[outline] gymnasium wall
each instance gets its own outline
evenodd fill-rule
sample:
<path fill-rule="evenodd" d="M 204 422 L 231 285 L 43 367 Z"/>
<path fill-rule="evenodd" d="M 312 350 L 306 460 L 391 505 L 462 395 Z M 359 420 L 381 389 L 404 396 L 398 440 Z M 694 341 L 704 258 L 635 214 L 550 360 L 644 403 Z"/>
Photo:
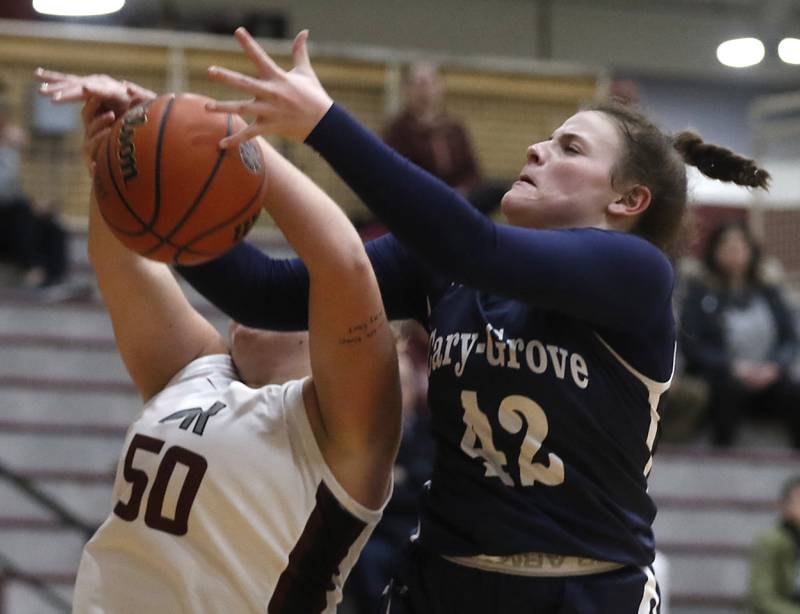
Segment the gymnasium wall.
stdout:
<path fill-rule="evenodd" d="M 157 91 L 193 91 L 223 98 L 236 96 L 206 79 L 205 68 L 213 63 L 248 72 L 251 67 L 229 36 L 179 34 L 105 27 L 73 28 L 60 25 L 0 21 L 0 76 L 7 84 L 16 120 L 31 132 L 32 140 L 24 162 L 24 186 L 32 198 L 62 202 L 66 213 L 79 216 L 86 212 L 89 184 L 79 153 L 80 140 L 79 125 L 62 136 L 43 132 L 34 118 L 33 107 L 36 85 L 31 75 L 35 67 L 43 64 L 52 69 L 76 73 L 107 72 L 119 78 L 134 81 Z M 486 176 L 510 180 L 520 172 L 527 144 L 545 137 L 583 102 L 593 97 L 598 89 L 598 73 L 572 68 L 561 72 L 556 68 L 491 60 L 482 61 L 440 56 L 449 109 L 467 123 Z M 386 50 L 349 47 L 338 50 L 331 45 L 311 50 L 319 76 L 331 95 L 370 127 L 379 131 L 390 111 L 398 107 L 399 73 L 402 58 Z M 276 142 L 283 152 L 327 190 L 347 210 L 354 213 L 362 208 L 355 197 L 309 148 L 292 144 Z M 264 44 L 285 66 L 289 50 L 287 43 L 274 41 Z"/>

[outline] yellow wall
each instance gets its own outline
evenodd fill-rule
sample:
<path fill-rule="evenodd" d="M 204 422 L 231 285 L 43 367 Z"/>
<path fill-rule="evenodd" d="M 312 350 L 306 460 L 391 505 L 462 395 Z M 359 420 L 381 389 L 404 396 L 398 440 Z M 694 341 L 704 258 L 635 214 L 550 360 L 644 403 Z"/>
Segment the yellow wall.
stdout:
<path fill-rule="evenodd" d="M 229 38 L 202 36 L 201 41 L 214 40 L 214 50 L 187 44 L 185 36 L 179 48 L 151 41 L 146 44 L 114 42 L 107 32 L 97 40 L 82 40 L 71 37 L 49 38 L 40 35 L 0 33 L 0 79 L 6 82 L 16 121 L 31 131 L 32 140 L 24 162 L 24 186 L 33 199 L 58 201 L 69 215 L 80 215 L 86 212 L 89 185 L 79 153 L 80 137 L 78 131 L 62 138 L 38 136 L 32 128 L 31 99 L 37 87 L 31 73 L 38 66 L 75 73 L 106 72 L 116 77 L 136 82 L 157 91 L 165 91 L 177 75 L 186 90 L 222 98 L 236 96 L 206 79 L 205 68 L 213 63 L 248 72 L 249 64 L 235 46 L 225 44 Z M 540 76 L 474 68 L 442 65 L 442 71 L 448 93 L 448 108 L 465 120 L 486 176 L 507 179 L 515 177 L 523 165 L 526 145 L 547 136 L 553 128 L 585 101 L 593 97 L 598 86 L 594 75 Z M 321 80 L 334 98 L 372 129 L 379 130 L 384 122 L 394 62 L 356 60 L 315 53 L 314 63 Z M 362 208 L 355 197 L 314 153 L 304 146 L 277 142 L 283 152 L 319 183 L 351 214 Z M 127 41 L 136 40 L 137 30 L 128 30 L 123 38 Z M 288 59 L 285 55 L 276 58 L 285 65 Z"/>

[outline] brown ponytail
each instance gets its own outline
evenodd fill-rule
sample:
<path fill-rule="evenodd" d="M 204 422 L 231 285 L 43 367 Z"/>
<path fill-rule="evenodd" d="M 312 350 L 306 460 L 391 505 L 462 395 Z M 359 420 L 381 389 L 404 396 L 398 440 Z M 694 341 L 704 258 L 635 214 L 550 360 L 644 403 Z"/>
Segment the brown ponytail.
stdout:
<path fill-rule="evenodd" d="M 679 152 L 686 163 L 695 167 L 708 177 L 749 187 L 768 189 L 770 178 L 770 174 L 757 166 L 753 160 L 741 156 L 723 147 L 704 142 L 699 135 L 691 131 L 682 131 L 673 137 L 674 148 Z"/>

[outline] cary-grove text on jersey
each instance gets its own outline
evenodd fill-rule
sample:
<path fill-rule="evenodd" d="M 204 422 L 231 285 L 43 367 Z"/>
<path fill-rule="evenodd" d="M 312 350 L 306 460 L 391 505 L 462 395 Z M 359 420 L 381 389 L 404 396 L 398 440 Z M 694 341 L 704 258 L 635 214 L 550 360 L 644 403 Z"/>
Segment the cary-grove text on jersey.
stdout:
<path fill-rule="evenodd" d="M 504 329 L 494 329 L 490 323 L 485 326 L 485 341 L 478 342 L 479 334 L 474 332 L 456 332 L 443 336 L 438 334 L 436 328 L 431 332 L 429 352 L 429 373 L 452 364 L 456 377 L 462 376 L 468 360 L 474 356 L 484 356 L 489 366 L 511 369 L 528 368 L 533 374 L 542 374 L 549 370 L 559 379 L 564 380 L 568 375 L 576 386 L 582 389 L 588 388 L 589 376 L 587 363 L 581 354 L 553 344 L 547 344 L 537 339 L 526 340 L 519 338 L 504 339 Z"/>

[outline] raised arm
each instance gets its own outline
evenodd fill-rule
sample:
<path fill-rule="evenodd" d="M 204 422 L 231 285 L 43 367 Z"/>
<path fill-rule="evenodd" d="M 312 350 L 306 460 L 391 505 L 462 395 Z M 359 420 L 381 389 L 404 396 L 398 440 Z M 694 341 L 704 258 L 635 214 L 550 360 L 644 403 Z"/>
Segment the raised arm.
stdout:
<path fill-rule="evenodd" d="M 252 96 L 253 100 L 211 104 L 213 110 L 254 113 L 257 121 L 240 133 L 223 140 L 223 145 L 236 143 L 255 134 L 269 132 L 310 143 L 405 245 L 438 275 L 460 283 L 567 313 L 603 328 L 625 330 L 653 325 L 642 313 L 660 320 L 668 307 L 672 283 L 672 267 L 658 249 L 639 238 L 627 234 L 588 229 L 572 230 L 537 230 L 496 224 L 477 211 L 455 191 L 401 157 L 331 101 L 316 78 L 305 52 L 306 32 L 296 38 L 295 67 L 287 73 L 273 63 L 259 66 L 259 78 L 253 78 L 222 68 L 210 67 L 210 76 Z M 236 37 L 250 58 L 259 46 L 240 28 Z"/>
<path fill-rule="evenodd" d="M 239 322 L 250 326 L 278 330 L 305 330 L 308 325 L 308 273 L 301 259 L 273 259 L 250 244 L 242 243 L 220 258 L 202 265 L 176 269 L 194 288 L 221 310 Z M 367 245 L 367 252 L 376 273 L 389 317 L 393 319 L 416 319 L 422 322 L 426 315 L 426 296 L 430 282 L 430 271 L 392 237 L 384 237 Z M 119 81 L 103 74 L 82 76 L 62 73 L 39 68 L 34 75 L 42 83 L 41 93 L 60 103 L 83 102 L 91 95 L 101 100 L 99 112 L 112 111 L 117 118 L 133 105 L 156 97 L 156 93 L 130 82 Z M 268 211 L 273 203 L 286 195 L 273 188 L 269 180 L 263 204 Z"/>
<path fill-rule="evenodd" d="M 400 435 L 400 394 L 396 350 L 375 276 L 361 240 L 345 215 L 321 189 L 262 140 L 262 148 L 269 174 L 271 196 L 267 201 L 267 209 L 289 242 L 306 265 L 309 278 L 308 323 L 313 386 L 318 403 L 323 453 L 345 488 L 358 500 L 376 507 L 384 500 Z"/>
<path fill-rule="evenodd" d="M 243 242 L 219 258 L 204 264 L 188 267 L 177 267 L 178 273 L 215 306 L 241 323 L 254 327 L 278 330 L 305 330 L 308 325 L 308 271 L 300 258 L 284 259 L 272 258 L 251 244 Z M 387 314 L 390 319 L 413 319 L 424 321 L 426 314 L 426 296 L 430 283 L 430 272 L 392 236 L 385 236 L 366 244 L 366 251 L 377 277 Z M 274 195 L 268 188 L 264 204 L 267 211 Z"/>
<path fill-rule="evenodd" d="M 97 203 L 92 195 L 90 207 L 88 245 L 89 257 L 94 269 L 101 294 L 112 323 L 117 347 L 125 365 L 142 398 L 146 401 L 160 391 L 178 371 L 199 356 L 216 353 L 227 353 L 227 345 L 214 327 L 189 304 L 167 265 L 148 260 L 122 246 L 102 219 Z M 90 98 L 84 106 L 83 117 L 87 127 L 86 151 L 90 160 L 99 144 L 107 135 L 114 118 L 113 112 L 97 114 L 101 102 L 99 98 Z"/>
<path fill-rule="evenodd" d="M 672 287 L 672 268 L 665 256 L 653 245 L 631 234 L 593 229 L 541 230 L 498 224 L 479 212 L 450 187 L 398 155 L 338 106 L 333 105 L 308 136 L 307 142 L 320 152 L 336 171 L 406 246 L 440 275 L 464 284 L 570 314 L 606 328 L 629 329 L 637 324 L 649 325 L 643 314 L 661 315 L 667 307 Z"/>

